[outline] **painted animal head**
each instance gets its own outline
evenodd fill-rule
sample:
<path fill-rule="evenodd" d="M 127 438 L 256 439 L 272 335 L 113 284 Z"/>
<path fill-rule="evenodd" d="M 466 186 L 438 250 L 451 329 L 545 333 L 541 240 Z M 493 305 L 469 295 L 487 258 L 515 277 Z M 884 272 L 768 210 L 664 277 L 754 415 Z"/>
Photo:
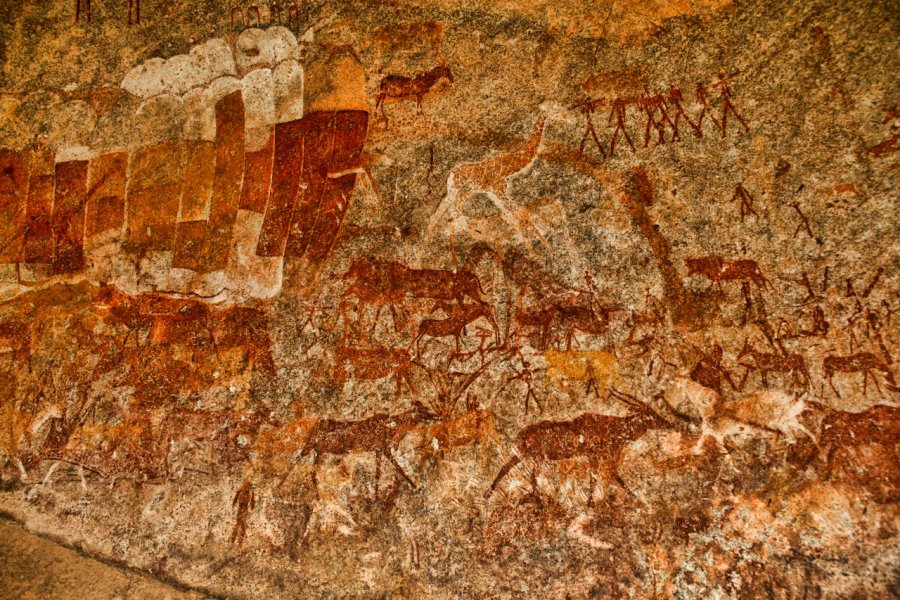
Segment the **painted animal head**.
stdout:
<path fill-rule="evenodd" d="M 675 377 L 667 381 L 663 396 L 664 401 L 670 412 L 692 421 L 698 422 L 714 415 L 716 407 L 720 404 L 721 398 L 717 392 L 690 379 L 682 377 Z"/>
<path fill-rule="evenodd" d="M 367 257 L 363 257 L 354 261 L 343 277 L 344 280 L 355 279 L 359 280 L 368 278 L 374 271 L 374 266 L 372 260 Z"/>
<path fill-rule="evenodd" d="M 633 419 L 642 426 L 647 429 L 660 429 L 673 427 L 673 423 L 668 420 L 648 404 L 639 400 L 633 396 L 619 391 L 610 386 L 608 396 L 618 400 L 630 408 L 633 413 Z"/>
<path fill-rule="evenodd" d="M 751 355 L 756 351 L 749 339 L 747 339 L 744 344 L 740 352 L 737 357 L 737 361 L 746 356 Z"/>
<path fill-rule="evenodd" d="M 101 282 L 99 285 L 99 289 L 95 300 L 95 304 L 99 309 L 107 308 L 121 304 L 127 296 L 113 284 Z"/>
<path fill-rule="evenodd" d="M 442 78 L 447 79 L 449 83 L 454 83 L 454 78 L 449 66 L 443 65 L 439 65 L 433 68 L 433 73 L 436 81 Z"/>
<path fill-rule="evenodd" d="M 578 123 L 577 115 L 570 109 L 557 102 L 548 100 L 541 103 L 539 107 L 542 114 L 546 118 L 565 122 L 574 125 Z"/>
<path fill-rule="evenodd" d="M 436 420 L 434 413 L 430 410 L 420 401 L 417 400 L 413 402 L 413 407 L 404 413 L 406 417 L 410 422 L 415 423 L 430 422 Z"/>

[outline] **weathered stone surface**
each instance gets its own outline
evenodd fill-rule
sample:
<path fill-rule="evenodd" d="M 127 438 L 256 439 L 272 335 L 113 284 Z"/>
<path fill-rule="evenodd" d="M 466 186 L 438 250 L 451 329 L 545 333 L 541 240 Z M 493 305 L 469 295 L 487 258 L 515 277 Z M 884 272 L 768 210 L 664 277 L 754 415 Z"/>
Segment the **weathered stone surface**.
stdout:
<path fill-rule="evenodd" d="M 0 412 L 0 510 L 40 532 L 109 560 L 222 597 L 828 598 L 897 596 L 900 411 L 896 381 L 898 260 L 898 10 L 889 2 L 584 1 L 239 3 L 231 7 L 211 2 L 103 4 L 71 0 L 0 8 Z"/>

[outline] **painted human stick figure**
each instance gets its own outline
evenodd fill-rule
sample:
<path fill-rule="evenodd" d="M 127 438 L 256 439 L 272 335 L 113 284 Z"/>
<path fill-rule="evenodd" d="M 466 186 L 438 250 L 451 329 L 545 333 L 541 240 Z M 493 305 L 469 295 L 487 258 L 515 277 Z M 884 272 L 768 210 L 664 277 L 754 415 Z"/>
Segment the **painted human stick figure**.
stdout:
<path fill-rule="evenodd" d="M 731 93 L 728 82 L 740 75 L 741 70 L 727 76 L 723 70 L 718 73 L 718 81 L 710 85 L 708 89 L 718 89 L 722 99 L 722 118 L 719 126 L 722 132 L 723 138 L 726 134 L 727 130 L 727 119 L 729 110 L 748 133 L 750 128 L 747 123 L 736 110 L 731 100 Z"/>
<path fill-rule="evenodd" d="M 605 96 L 600 98 L 587 100 L 576 106 L 585 118 L 587 126 L 579 146 L 579 152 L 583 154 L 585 145 L 589 135 L 593 139 L 602 158 L 606 159 L 606 152 L 604 146 L 600 141 L 593 124 L 593 113 L 606 102 Z"/>
<path fill-rule="evenodd" d="M 664 100 L 674 109 L 674 116 L 671 122 L 673 130 L 673 139 L 680 142 L 679 125 L 679 120 L 683 117 L 698 137 L 702 137 L 702 133 L 698 125 L 693 122 L 686 113 L 682 104 L 684 99 L 681 90 L 673 85 Z"/>
<path fill-rule="evenodd" d="M 741 223 L 743 223 L 746 215 L 753 214 L 758 220 L 759 216 L 753 207 L 754 199 L 752 195 L 743 187 L 742 183 L 738 183 L 733 194 L 731 201 L 737 200 L 739 203 L 739 208 Z"/>
<path fill-rule="evenodd" d="M 790 204 L 790 207 L 794 209 L 798 213 L 800 220 L 793 234 L 793 238 L 797 237 L 801 230 L 805 230 L 811 239 L 816 239 L 812 232 L 809 222 L 807 218 L 800 208 L 799 203 L 794 202 Z"/>
<path fill-rule="evenodd" d="M 651 96 L 645 91 L 637 101 L 637 105 L 646 115 L 646 120 L 644 136 L 644 148 L 648 147 L 651 137 L 651 127 L 656 130 L 659 137 L 658 144 L 665 144 L 665 121 L 669 120 L 663 104 L 661 95 Z M 655 115 L 657 110 L 662 111 L 658 120 Z"/>
<path fill-rule="evenodd" d="M 82 1 L 84 1 L 86 19 L 87 23 L 91 21 L 91 0 L 76 0 L 76 5 L 75 20 L 76 24 L 80 19 L 82 6 Z"/>
<path fill-rule="evenodd" d="M 635 148 L 630 138 L 625 124 L 626 120 L 626 111 L 628 104 L 634 102 L 630 99 L 626 98 L 618 98 L 613 101 L 610 114 L 607 123 L 610 124 L 615 116 L 616 124 L 612 135 L 609 155 L 613 157 L 617 137 L 619 132 L 621 131 L 633 152 Z"/>
<path fill-rule="evenodd" d="M 529 363 L 520 353 L 520 358 L 522 365 L 521 371 L 514 367 L 510 367 L 515 374 L 509 377 L 503 386 L 504 388 L 510 383 L 517 380 L 521 380 L 526 386 L 526 393 L 524 403 L 525 414 L 527 415 L 530 402 L 532 399 L 540 412 L 543 413 L 543 407 L 533 387 L 534 382 L 533 378 L 534 372 Z"/>

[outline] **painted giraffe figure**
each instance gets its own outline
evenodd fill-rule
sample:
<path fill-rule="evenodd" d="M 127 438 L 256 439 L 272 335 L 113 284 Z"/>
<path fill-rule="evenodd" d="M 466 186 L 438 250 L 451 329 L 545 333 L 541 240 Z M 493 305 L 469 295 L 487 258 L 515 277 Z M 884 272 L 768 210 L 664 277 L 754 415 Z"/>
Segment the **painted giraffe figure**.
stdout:
<path fill-rule="evenodd" d="M 507 153 L 495 154 L 481 161 L 459 164 L 452 169 L 447 179 L 447 192 L 426 226 L 423 241 L 427 241 L 441 220 L 445 218 L 450 230 L 451 246 L 455 259 L 455 240 L 457 221 L 461 215 L 461 203 L 476 193 L 484 193 L 496 207 L 505 221 L 514 231 L 519 241 L 527 240 L 529 232 L 533 233 L 543 244 L 547 244 L 543 231 L 533 221 L 527 208 L 517 206 L 511 199 L 509 191 L 511 177 L 523 174 L 532 166 L 539 151 L 548 116 L 570 121 L 564 111 L 545 102 L 541 107 L 541 113 L 530 135 L 517 149 Z"/>

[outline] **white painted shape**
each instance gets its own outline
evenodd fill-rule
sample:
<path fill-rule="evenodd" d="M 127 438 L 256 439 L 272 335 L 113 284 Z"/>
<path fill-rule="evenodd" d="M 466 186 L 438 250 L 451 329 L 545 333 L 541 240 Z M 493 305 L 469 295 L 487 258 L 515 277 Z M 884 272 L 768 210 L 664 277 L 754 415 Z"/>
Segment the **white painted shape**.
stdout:
<path fill-rule="evenodd" d="M 173 94 L 181 95 L 194 87 L 201 86 L 206 82 L 199 71 L 196 68 L 192 57 L 188 55 L 176 55 L 167 60 L 162 70 L 162 80 L 166 91 Z"/>
<path fill-rule="evenodd" d="M 302 66 L 294 60 L 285 60 L 273 70 L 276 122 L 282 123 L 302 118 L 303 114 L 303 103 L 304 71 Z"/>
<path fill-rule="evenodd" d="M 134 95 L 143 98 L 147 98 L 162 93 L 165 88 L 163 78 L 165 66 L 165 60 L 161 58 L 152 58 L 131 69 L 124 77 L 121 84 L 121 88 Z"/>
<path fill-rule="evenodd" d="M 241 81 L 242 85 L 245 110 L 246 129 L 250 129 L 270 125 L 275 122 L 275 103 L 274 84 L 272 71 L 266 67 L 249 72 Z"/>
<path fill-rule="evenodd" d="M 280 26 L 274 26 L 269 28 L 266 32 L 271 44 L 275 61 L 279 62 L 291 57 L 298 44 L 296 37 L 288 28 Z"/>
<path fill-rule="evenodd" d="M 65 146 L 57 149 L 55 160 L 56 163 L 82 160 L 89 160 L 93 155 L 91 149 L 86 146 Z"/>
<path fill-rule="evenodd" d="M 168 94 L 161 94 L 149 98 L 140 104 L 135 114 L 134 129 L 141 138 L 132 140 L 133 145 L 139 146 L 163 139 L 181 138 L 183 134 L 183 124 L 186 117 L 184 103 L 179 96 Z"/>
<path fill-rule="evenodd" d="M 192 140 L 202 139 L 204 127 L 204 115 L 203 111 L 205 90 L 201 88 L 196 88 L 186 93 L 182 98 L 186 116 L 184 128 L 185 139 Z"/>
<path fill-rule="evenodd" d="M 190 54 L 200 78 L 204 84 L 220 77 L 230 75 L 234 77 L 237 73 L 233 53 L 229 44 L 221 38 L 214 38 L 191 49 Z"/>
<path fill-rule="evenodd" d="M 270 66 L 275 63 L 275 49 L 271 38 L 266 32 L 260 29 L 252 28 L 245 30 L 239 35 L 235 45 L 235 55 L 238 73 L 243 74 L 260 67 Z"/>

